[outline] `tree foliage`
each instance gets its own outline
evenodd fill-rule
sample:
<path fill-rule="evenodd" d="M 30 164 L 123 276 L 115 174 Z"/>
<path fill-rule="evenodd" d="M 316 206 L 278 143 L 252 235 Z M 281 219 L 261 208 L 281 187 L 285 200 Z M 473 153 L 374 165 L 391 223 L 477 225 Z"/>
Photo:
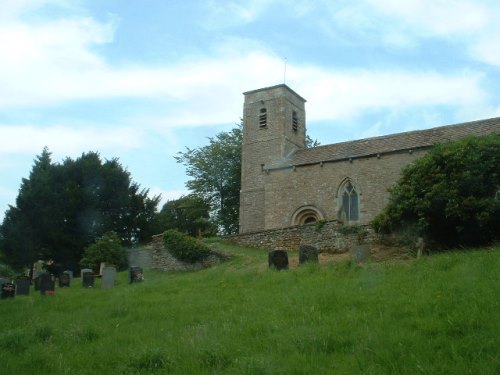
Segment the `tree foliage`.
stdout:
<path fill-rule="evenodd" d="M 238 232 L 239 206 L 239 194 L 241 183 L 241 161 L 242 127 L 238 126 L 228 132 L 222 132 L 209 139 L 209 144 L 200 148 L 192 149 L 187 148 L 186 152 L 180 152 L 175 159 L 186 166 L 186 174 L 192 178 L 185 184 L 191 192 L 199 197 L 210 205 L 212 219 L 224 234 L 233 234 Z"/>
<path fill-rule="evenodd" d="M 493 135 L 482 137 L 469 137 L 459 141 L 438 145 L 425 156 L 403 170 L 402 176 L 396 186 L 391 190 L 389 203 L 385 210 L 373 220 L 373 224 L 376 230 L 385 231 L 399 230 L 408 226 L 416 226 L 419 233 L 428 239 L 444 246 L 471 245 L 485 244 L 499 238 L 500 232 L 500 135 Z"/>
<path fill-rule="evenodd" d="M 90 268 L 97 272 L 99 269 L 101 262 L 103 262 L 114 265 L 119 271 L 127 268 L 127 257 L 125 248 L 121 244 L 121 240 L 115 232 L 107 232 L 96 242 L 85 249 L 83 257 L 80 261 L 80 266 Z"/>
<path fill-rule="evenodd" d="M 181 232 L 186 233 L 194 237 L 198 237 L 206 235 L 211 235 L 215 234 L 215 227 L 210 223 L 209 218 L 210 206 L 198 196 L 191 194 L 180 198 L 176 200 L 172 200 L 165 203 L 162 209 L 158 215 L 158 224 L 162 231 L 169 229 L 175 229 Z"/>
<path fill-rule="evenodd" d="M 171 229 L 164 232 L 163 239 L 165 247 L 176 259 L 190 263 L 194 263 L 204 259 L 210 254 L 210 250 L 203 242 L 188 235 L 180 232 L 174 229 Z"/>
<path fill-rule="evenodd" d="M 141 189 L 139 185 L 132 181 L 129 172 L 124 169 L 116 159 L 102 161 L 98 153 L 93 152 L 85 153 L 75 160 L 68 158 L 60 164 L 51 162 L 51 153 L 45 148 L 40 156 L 37 157 L 28 179 L 23 179 L 15 205 L 8 208 L 0 230 L 0 246 L 4 253 L 6 262 L 17 267 L 27 265 L 38 259 L 53 259 L 69 268 L 76 268 L 85 248 L 109 231 L 115 231 L 124 245 L 147 241 L 153 233 L 156 210 L 160 197 L 148 198 L 148 189 Z"/>
<path fill-rule="evenodd" d="M 194 149 L 187 148 L 185 152 L 180 152 L 175 159 L 186 166 L 186 174 L 192 178 L 186 184 L 188 189 L 210 205 L 211 219 L 223 234 L 237 234 L 239 229 L 239 212 L 241 181 L 241 159 L 242 135 L 242 123 L 228 132 L 221 132 L 214 137 L 210 137 L 208 145 Z M 306 136 L 306 147 L 315 147 L 321 144 L 317 141 Z"/>

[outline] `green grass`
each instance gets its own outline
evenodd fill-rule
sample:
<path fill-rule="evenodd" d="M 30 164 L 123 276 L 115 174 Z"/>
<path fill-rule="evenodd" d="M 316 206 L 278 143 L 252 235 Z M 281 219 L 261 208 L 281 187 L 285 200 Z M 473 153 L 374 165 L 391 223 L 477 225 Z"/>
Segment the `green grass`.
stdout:
<path fill-rule="evenodd" d="M 346 262 L 322 266 L 311 264 L 280 272 L 267 269 L 267 254 L 261 250 L 221 246 L 235 255 L 231 260 L 214 268 L 192 273 L 163 273 L 151 271 L 145 273 L 146 281 L 140 284 L 128 285 L 126 273 L 120 273 L 118 286 L 113 289 L 82 289 L 78 280 L 69 288 L 57 290 L 54 296 L 42 296 L 32 291 L 30 296 L 0 301 L 0 374 L 340 374 L 500 374 L 499 350 L 500 346 L 499 285 L 500 248 L 446 253 L 402 263 L 376 263 L 359 266 Z"/>

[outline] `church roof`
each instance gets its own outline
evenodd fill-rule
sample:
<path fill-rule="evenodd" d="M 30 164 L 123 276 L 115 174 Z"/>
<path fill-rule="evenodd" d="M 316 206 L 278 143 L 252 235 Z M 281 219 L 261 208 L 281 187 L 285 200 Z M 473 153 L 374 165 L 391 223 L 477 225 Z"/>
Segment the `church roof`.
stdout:
<path fill-rule="evenodd" d="M 488 119 L 452 125 L 438 127 L 424 130 L 412 131 L 363 139 L 298 150 L 280 165 L 271 165 L 269 169 L 291 166 L 295 166 L 353 159 L 356 158 L 374 156 L 383 154 L 429 148 L 438 143 L 460 139 L 470 135 L 480 136 L 495 133 L 500 135 L 500 117 Z"/>

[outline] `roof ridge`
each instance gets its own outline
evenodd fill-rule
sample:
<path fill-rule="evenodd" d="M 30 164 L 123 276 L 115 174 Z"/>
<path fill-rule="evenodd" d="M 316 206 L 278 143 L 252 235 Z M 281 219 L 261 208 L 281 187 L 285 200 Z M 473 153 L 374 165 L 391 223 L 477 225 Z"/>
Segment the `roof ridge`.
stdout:
<path fill-rule="evenodd" d="M 444 125 L 439 126 L 425 129 L 410 130 L 408 131 L 396 133 L 389 133 L 389 134 L 370 137 L 353 140 L 339 142 L 308 148 L 297 150 L 298 152 L 308 150 L 324 148 L 335 145 L 351 144 L 380 139 L 385 139 L 407 135 L 429 132 L 437 130 L 445 129 L 449 129 L 454 127 L 469 126 L 476 124 L 478 125 L 490 122 L 500 121 L 500 117 L 493 117 L 491 118 L 471 121 L 460 123 Z"/>

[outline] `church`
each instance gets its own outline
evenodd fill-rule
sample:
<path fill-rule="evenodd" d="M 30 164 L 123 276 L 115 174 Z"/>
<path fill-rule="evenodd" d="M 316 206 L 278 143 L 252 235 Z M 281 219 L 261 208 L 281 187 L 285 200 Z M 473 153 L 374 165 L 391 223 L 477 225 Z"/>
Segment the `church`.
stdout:
<path fill-rule="evenodd" d="M 495 133 L 500 135 L 500 118 L 495 118 L 351 141 L 315 147 L 306 148 L 306 124 L 305 99 L 284 84 L 244 92 L 242 160 L 240 203 L 240 235 L 303 225 L 320 221 L 338 221 L 344 223 L 367 224 L 387 205 L 389 197 L 388 189 L 396 183 L 403 168 L 425 154 L 435 144 L 459 139 L 471 135 L 479 136 Z"/>

